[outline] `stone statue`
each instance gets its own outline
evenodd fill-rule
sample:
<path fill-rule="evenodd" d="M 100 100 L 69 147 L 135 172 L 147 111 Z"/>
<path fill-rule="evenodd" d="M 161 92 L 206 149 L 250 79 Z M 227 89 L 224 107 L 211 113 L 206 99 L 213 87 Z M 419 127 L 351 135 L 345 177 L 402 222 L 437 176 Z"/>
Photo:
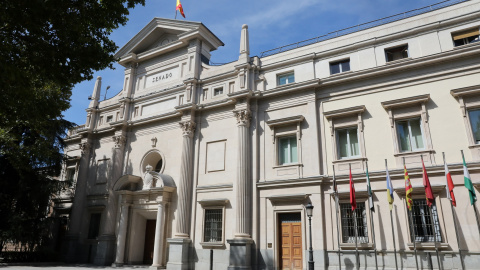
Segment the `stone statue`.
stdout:
<path fill-rule="evenodd" d="M 143 177 L 143 186 L 142 190 L 147 190 L 152 188 L 154 180 L 153 175 L 151 174 L 153 167 L 149 164 L 145 167 L 146 171 Z"/>

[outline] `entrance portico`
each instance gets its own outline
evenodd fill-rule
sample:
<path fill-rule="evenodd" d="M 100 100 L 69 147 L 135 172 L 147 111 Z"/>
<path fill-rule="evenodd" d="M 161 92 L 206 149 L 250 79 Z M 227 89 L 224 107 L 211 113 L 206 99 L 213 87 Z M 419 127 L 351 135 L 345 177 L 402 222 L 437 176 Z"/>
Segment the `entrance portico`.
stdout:
<path fill-rule="evenodd" d="M 171 200 L 171 195 L 176 189 L 175 183 L 170 176 L 157 173 L 148 169 L 143 179 L 137 176 L 127 175 L 120 178 L 117 182 L 115 191 L 119 196 L 119 215 L 116 242 L 116 254 L 113 266 L 122 266 L 125 264 L 144 264 L 144 253 L 149 251 L 145 249 L 146 229 L 148 220 L 156 220 L 155 225 L 154 243 L 152 260 L 153 262 L 151 267 L 156 269 L 165 268 L 166 260 L 166 234 L 167 228 L 171 223 L 169 220 L 169 204 Z M 143 185 L 146 180 L 150 181 L 148 186 Z M 153 237 L 152 234 L 147 237 Z"/>

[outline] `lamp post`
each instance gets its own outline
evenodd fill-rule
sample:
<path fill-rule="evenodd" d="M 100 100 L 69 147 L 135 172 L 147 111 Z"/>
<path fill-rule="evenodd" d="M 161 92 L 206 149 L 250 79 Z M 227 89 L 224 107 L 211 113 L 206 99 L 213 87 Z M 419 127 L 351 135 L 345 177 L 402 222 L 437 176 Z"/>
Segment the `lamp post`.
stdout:
<path fill-rule="evenodd" d="M 311 219 L 314 206 L 309 202 L 305 207 L 306 209 L 306 213 L 309 219 L 309 231 L 310 237 L 309 235 L 310 241 L 309 254 L 308 269 L 310 270 L 314 270 L 313 252 L 312 245 L 312 236 Z"/>

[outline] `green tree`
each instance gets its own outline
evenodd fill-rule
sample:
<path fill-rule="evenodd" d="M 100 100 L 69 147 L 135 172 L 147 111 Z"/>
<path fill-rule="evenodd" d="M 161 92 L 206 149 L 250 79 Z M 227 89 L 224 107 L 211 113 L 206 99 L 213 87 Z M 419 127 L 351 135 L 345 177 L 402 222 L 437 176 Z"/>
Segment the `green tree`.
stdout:
<path fill-rule="evenodd" d="M 64 132 L 74 124 L 63 119 L 62 112 L 69 108 L 72 88 L 75 84 L 92 78 L 94 71 L 112 67 L 117 46 L 108 36 L 113 30 L 126 23 L 129 10 L 138 4 L 144 5 L 145 0 L 4 0 L 0 6 L 0 249 L 6 241 L 27 244 L 32 247 L 40 243 L 46 221 L 45 216 L 50 196 L 61 188 L 60 184 L 47 176 L 59 175 L 63 156 L 62 152 Z"/>

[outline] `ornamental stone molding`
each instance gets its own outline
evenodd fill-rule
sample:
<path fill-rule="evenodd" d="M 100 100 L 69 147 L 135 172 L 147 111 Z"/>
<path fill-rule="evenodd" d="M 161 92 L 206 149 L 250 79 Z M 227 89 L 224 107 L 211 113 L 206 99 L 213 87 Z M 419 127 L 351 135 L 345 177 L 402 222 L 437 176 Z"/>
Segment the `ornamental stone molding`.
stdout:
<path fill-rule="evenodd" d="M 113 140 L 115 144 L 115 148 L 119 148 L 124 145 L 126 141 L 126 137 L 123 135 L 116 135 L 112 137 Z"/>
<path fill-rule="evenodd" d="M 187 121 L 179 123 L 182 129 L 183 135 L 184 136 L 193 137 L 194 131 L 195 131 L 196 123 L 192 121 Z"/>
<path fill-rule="evenodd" d="M 81 154 L 83 155 L 87 153 L 90 148 L 91 144 L 90 146 L 90 143 L 86 142 L 83 142 L 79 144 L 79 149 L 81 150 Z"/>
<path fill-rule="evenodd" d="M 250 122 L 251 117 L 251 113 L 250 110 L 246 109 L 244 110 L 235 111 L 234 114 L 237 120 L 237 125 L 244 125 L 248 126 Z"/>

